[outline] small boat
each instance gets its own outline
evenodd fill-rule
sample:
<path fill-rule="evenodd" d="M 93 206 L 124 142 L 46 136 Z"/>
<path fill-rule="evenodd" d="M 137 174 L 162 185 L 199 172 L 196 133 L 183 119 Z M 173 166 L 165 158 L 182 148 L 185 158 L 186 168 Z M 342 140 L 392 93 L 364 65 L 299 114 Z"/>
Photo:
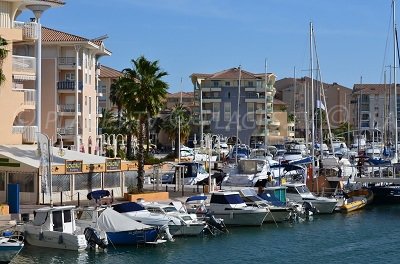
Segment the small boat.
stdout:
<path fill-rule="evenodd" d="M 87 241 L 82 231 L 76 226 L 75 217 L 75 211 L 74 213 L 75 206 L 56 206 L 52 207 L 45 207 L 35 210 L 34 220 L 31 222 L 24 223 L 24 236 L 27 243 L 34 246 L 62 249 L 81 251 L 85 250 L 87 247 Z"/>
<path fill-rule="evenodd" d="M 233 191 L 221 191 L 212 193 L 209 207 L 208 209 L 216 216 L 214 217 L 222 218 L 227 226 L 229 225 L 240 226 L 261 226 L 270 210 L 266 208 L 259 208 L 247 205 L 240 196 L 239 192 Z"/>
<path fill-rule="evenodd" d="M 112 245 L 135 245 L 139 244 L 165 242 L 163 241 L 158 241 L 158 237 L 160 229 L 159 228 L 143 224 L 131 219 L 130 218 L 119 213 L 111 208 L 97 207 L 99 208 L 90 207 L 80 209 L 81 211 L 78 215 L 77 225 L 85 229 L 89 227 L 98 229 L 106 232 L 108 240 Z"/>
<path fill-rule="evenodd" d="M 335 209 L 337 204 L 337 200 L 333 198 L 324 197 L 320 197 L 313 195 L 304 183 L 288 183 L 283 186 L 287 187 L 286 193 L 288 201 L 291 201 L 301 203 L 308 203 L 310 206 L 315 208 L 317 213 L 323 214 L 326 213 L 333 213 Z"/>
<path fill-rule="evenodd" d="M 24 246 L 24 240 L 23 236 L 19 234 L 12 231 L 5 231 L 0 238 L 0 263 L 8 263 L 21 251 Z"/>

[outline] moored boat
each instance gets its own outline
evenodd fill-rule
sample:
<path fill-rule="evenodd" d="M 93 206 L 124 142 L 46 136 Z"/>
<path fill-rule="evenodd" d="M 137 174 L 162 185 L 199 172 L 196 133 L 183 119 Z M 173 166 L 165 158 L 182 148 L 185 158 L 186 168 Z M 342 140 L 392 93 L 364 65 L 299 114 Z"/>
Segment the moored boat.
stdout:
<path fill-rule="evenodd" d="M 14 232 L 10 231 L 5 231 L 0 238 L 0 263 L 8 263 L 21 251 L 24 246 L 24 240 L 23 236 L 18 234 L 14 234 Z"/>

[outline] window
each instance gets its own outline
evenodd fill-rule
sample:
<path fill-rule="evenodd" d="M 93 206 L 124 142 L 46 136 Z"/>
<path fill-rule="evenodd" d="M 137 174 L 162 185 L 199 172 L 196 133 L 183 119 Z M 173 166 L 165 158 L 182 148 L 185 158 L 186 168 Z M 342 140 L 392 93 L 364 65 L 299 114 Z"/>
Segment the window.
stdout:
<path fill-rule="evenodd" d="M 85 96 L 85 106 L 87 106 L 87 96 Z"/>
<path fill-rule="evenodd" d="M 252 122 L 254 121 L 254 103 L 247 103 L 247 121 Z"/>
<path fill-rule="evenodd" d="M 65 76 L 65 80 L 68 81 L 74 81 L 75 79 L 75 73 L 66 73 Z"/>
<path fill-rule="evenodd" d="M 33 193 L 34 191 L 34 173 L 17 173 L 19 172 L 11 173 L 12 172 L 8 173 L 9 179 L 9 183 L 19 184 L 20 188 L 20 192 L 29 192 Z"/>
<path fill-rule="evenodd" d="M 92 111 L 91 110 L 91 98 L 89 95 L 89 115 L 90 115 Z"/>
<path fill-rule="evenodd" d="M 249 81 L 248 83 L 248 87 L 254 87 L 253 81 Z"/>
<path fill-rule="evenodd" d="M 231 103 L 229 102 L 225 102 L 224 105 L 224 121 L 230 121 L 231 117 Z"/>
<path fill-rule="evenodd" d="M 92 122 L 90 118 L 89 120 L 89 125 L 88 123 L 89 128 L 89 132 L 92 132 Z"/>
<path fill-rule="evenodd" d="M 213 121 L 219 121 L 220 119 L 220 103 L 213 103 Z"/>
<path fill-rule="evenodd" d="M 230 82 L 226 81 L 225 83 L 226 84 L 224 85 L 229 87 L 230 86 Z"/>
<path fill-rule="evenodd" d="M 217 81 L 213 81 L 212 84 L 213 82 L 213 87 L 218 87 L 219 86 L 219 82 Z"/>

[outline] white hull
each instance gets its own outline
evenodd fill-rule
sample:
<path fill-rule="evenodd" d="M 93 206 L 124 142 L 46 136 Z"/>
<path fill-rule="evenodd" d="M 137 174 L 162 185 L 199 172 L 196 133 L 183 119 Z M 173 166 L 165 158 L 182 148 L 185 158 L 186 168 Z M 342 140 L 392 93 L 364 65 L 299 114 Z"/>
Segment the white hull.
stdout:
<path fill-rule="evenodd" d="M 214 216 L 218 218 L 222 218 L 224 221 L 225 225 L 247 226 L 259 226 L 263 224 L 265 217 L 266 219 L 267 212 L 265 211 L 253 211 L 247 210 L 239 211 L 241 210 L 233 211 L 235 210 L 230 211 L 228 210 L 224 212 L 215 212 L 214 210 Z"/>
<path fill-rule="evenodd" d="M 333 213 L 334 209 L 335 210 L 337 203 L 337 201 L 318 200 L 305 200 L 306 202 L 310 202 L 312 206 L 314 206 L 319 214 L 326 214 Z"/>
<path fill-rule="evenodd" d="M 269 209 L 270 211 L 267 215 L 264 221 L 265 222 L 281 222 L 285 221 L 289 219 L 291 214 L 291 211 L 284 209 L 274 209 L 270 207 Z"/>
<path fill-rule="evenodd" d="M 176 231 L 173 235 L 176 236 L 196 236 L 202 233 L 202 232 L 204 228 L 204 224 L 200 224 L 198 225 L 182 225 L 181 228 Z"/>
<path fill-rule="evenodd" d="M 70 250 L 81 251 L 85 250 L 87 246 L 87 243 L 84 235 L 77 235 L 66 233 L 54 231 L 43 231 L 41 235 L 39 230 L 29 228 L 25 228 L 25 232 L 24 233 L 25 239 L 29 244 L 34 246 L 51 248 L 64 249 Z"/>

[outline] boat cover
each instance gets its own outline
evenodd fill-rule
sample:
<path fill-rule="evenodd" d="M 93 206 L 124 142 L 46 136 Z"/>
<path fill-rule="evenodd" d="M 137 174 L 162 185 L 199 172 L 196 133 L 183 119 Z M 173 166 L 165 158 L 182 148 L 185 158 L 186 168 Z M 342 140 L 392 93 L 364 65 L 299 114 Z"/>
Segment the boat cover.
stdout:
<path fill-rule="evenodd" d="M 197 201 L 202 201 L 207 199 L 207 196 L 202 196 L 203 195 L 199 196 L 192 196 L 188 198 L 187 198 L 186 202 Z"/>
<path fill-rule="evenodd" d="M 93 200 L 98 200 L 104 197 L 106 197 L 110 196 L 110 192 L 107 190 L 95 190 L 97 191 L 93 191 L 87 194 L 87 199 L 90 200 L 95 199 Z"/>
<path fill-rule="evenodd" d="M 381 158 L 369 158 L 368 161 L 370 163 L 373 165 L 390 165 L 391 163 L 391 161 L 390 160 L 386 160 Z"/>
<path fill-rule="evenodd" d="M 150 229 L 154 229 L 154 227 L 140 223 L 126 216 L 119 213 L 111 208 L 106 208 L 101 214 L 98 219 L 98 225 L 100 229 L 106 232 L 115 232 L 132 231 Z"/>
<path fill-rule="evenodd" d="M 120 213 L 123 213 L 137 211 L 145 210 L 145 208 L 141 205 L 137 203 L 133 202 L 127 202 L 125 203 L 117 204 L 112 206 L 112 208 L 116 211 Z"/>

